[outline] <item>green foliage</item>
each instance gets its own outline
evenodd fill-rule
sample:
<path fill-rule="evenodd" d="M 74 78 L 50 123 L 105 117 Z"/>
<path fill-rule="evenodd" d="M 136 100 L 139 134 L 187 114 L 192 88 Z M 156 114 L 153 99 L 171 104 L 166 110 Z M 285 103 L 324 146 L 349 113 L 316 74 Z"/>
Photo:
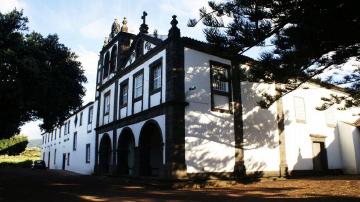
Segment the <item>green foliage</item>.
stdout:
<path fill-rule="evenodd" d="M 28 142 L 28 140 L 26 136 L 17 135 L 8 139 L 4 139 L 0 140 L 0 155 L 10 155 L 15 156 L 13 155 L 18 155 L 23 152 L 24 152 L 27 146 Z"/>
<path fill-rule="evenodd" d="M 77 59 L 77 56 L 64 45 L 60 43 L 57 34 L 44 37 L 40 33 L 33 32 L 29 34 L 25 34 L 27 30 L 26 24 L 28 20 L 21 11 L 15 10 L 6 14 L 0 13 L 0 112 L 0 139 L 10 137 L 19 132 L 19 127 L 26 122 L 33 120 L 42 119 L 43 121 L 41 128 L 47 131 L 51 129 L 54 125 L 60 124 L 73 111 L 81 106 L 85 90 L 82 85 L 86 80 L 81 64 Z"/>
<path fill-rule="evenodd" d="M 31 167 L 32 162 L 35 160 L 39 160 L 41 155 L 41 150 L 38 148 L 27 148 L 25 151 L 20 154 L 15 156 L 1 155 L 0 156 L 0 168 L 5 167 Z"/>
<path fill-rule="evenodd" d="M 262 1 L 256 0 L 225 0 L 219 3 L 209 2 L 210 10 L 200 9 L 200 20 L 193 19 L 189 21 L 189 25 L 193 26 L 202 21 L 206 27 L 204 31 L 206 38 L 209 42 L 219 46 L 230 48 L 234 51 L 234 55 L 242 54 L 251 47 L 257 46 L 270 45 L 271 49 L 262 53 L 258 63 L 254 63 L 248 74 L 248 80 L 258 82 L 274 82 L 283 84 L 279 91 L 282 96 L 297 88 L 302 84 L 330 70 L 342 70 L 343 64 L 351 58 L 360 59 L 360 15 L 358 9 L 358 0 L 340 0 L 336 1 L 320 0 L 290 0 L 286 1 L 274 0 L 266 0 Z M 339 103 L 340 98 L 342 103 L 346 103 L 346 107 L 360 105 L 360 70 L 358 66 L 351 71 L 347 71 L 345 76 L 341 78 L 334 76 L 328 77 L 326 81 L 337 85 L 348 84 L 350 96 L 345 96 L 341 98 L 331 96 L 327 101 L 327 107 Z M 281 97 L 274 98 L 269 95 L 264 95 L 265 103 L 267 107 Z M 225 16 L 230 18 L 230 23 L 226 24 L 222 23 Z M 266 39 L 270 44 L 265 44 Z"/>

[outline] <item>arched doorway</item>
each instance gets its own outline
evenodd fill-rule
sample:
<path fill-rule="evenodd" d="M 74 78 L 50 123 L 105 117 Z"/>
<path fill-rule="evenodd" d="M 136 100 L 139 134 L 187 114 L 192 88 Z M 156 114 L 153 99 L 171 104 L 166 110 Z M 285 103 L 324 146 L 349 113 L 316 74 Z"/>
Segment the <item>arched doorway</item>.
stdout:
<path fill-rule="evenodd" d="M 111 140 L 108 134 L 104 134 L 102 138 L 101 137 L 99 152 L 99 163 L 100 173 L 103 174 L 107 174 L 110 172 L 111 156 Z"/>
<path fill-rule="evenodd" d="M 139 142 L 139 174 L 142 176 L 160 176 L 160 171 L 163 165 L 163 144 L 162 133 L 160 128 L 158 124 L 154 121 L 149 121 L 145 124 L 141 130 Z"/>
<path fill-rule="evenodd" d="M 133 175 L 134 169 L 135 149 L 135 143 L 133 134 L 130 128 L 126 128 L 122 130 L 118 142 L 117 164 L 118 172 L 119 175 Z"/>

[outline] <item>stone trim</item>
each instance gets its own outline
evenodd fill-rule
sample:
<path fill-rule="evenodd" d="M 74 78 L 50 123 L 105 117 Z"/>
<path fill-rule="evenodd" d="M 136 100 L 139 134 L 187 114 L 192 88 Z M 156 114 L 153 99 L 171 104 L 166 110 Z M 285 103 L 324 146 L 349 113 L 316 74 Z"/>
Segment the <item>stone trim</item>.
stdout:
<path fill-rule="evenodd" d="M 177 179 L 186 178 L 185 145 L 185 87 L 184 52 L 184 47 L 180 35 L 180 31 L 176 26 L 176 16 L 173 16 L 172 27 L 169 31 L 169 41 L 166 50 L 166 65 L 165 69 L 166 79 L 166 94 L 165 102 L 170 104 L 165 107 L 165 139 L 166 144 L 165 149 L 165 161 L 166 163 L 164 169 L 163 177 L 171 179 Z"/>
<path fill-rule="evenodd" d="M 310 139 L 311 137 L 312 142 L 321 142 L 325 143 L 326 136 L 314 134 L 310 134 Z"/>
<path fill-rule="evenodd" d="M 285 127 L 284 118 L 285 120 L 283 109 L 283 105 L 282 98 L 280 98 L 276 101 L 277 117 L 277 123 L 279 139 L 279 144 L 280 162 L 280 166 L 279 164 L 280 170 L 280 176 L 283 177 L 288 175 L 288 169 L 286 157 L 286 152 L 285 139 L 286 141 L 285 134 Z M 281 84 L 277 83 L 275 84 L 275 88 L 281 88 Z"/>
<path fill-rule="evenodd" d="M 232 76 L 233 82 L 232 81 L 233 106 L 234 124 L 235 146 L 235 158 L 234 175 L 238 178 L 245 176 L 246 169 L 245 168 L 244 162 L 243 139 L 244 134 L 243 129 L 242 107 L 241 92 L 241 83 L 240 74 L 239 63 L 235 62 L 232 64 L 233 78 Z"/>

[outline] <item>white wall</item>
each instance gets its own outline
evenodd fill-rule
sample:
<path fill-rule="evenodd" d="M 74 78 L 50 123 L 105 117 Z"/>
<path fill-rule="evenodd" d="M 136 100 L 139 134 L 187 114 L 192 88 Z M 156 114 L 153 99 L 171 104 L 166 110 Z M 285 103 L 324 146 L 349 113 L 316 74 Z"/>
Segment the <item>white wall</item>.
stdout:
<path fill-rule="evenodd" d="M 158 59 L 162 58 L 162 93 L 161 97 L 162 103 L 165 101 L 166 83 L 166 50 L 163 50 L 131 71 L 127 74 L 121 77 L 118 81 L 118 97 L 120 94 L 120 85 L 124 80 L 128 79 L 128 103 L 126 109 L 118 107 L 117 115 L 119 118 L 123 118 L 129 116 L 133 114 L 133 105 L 132 101 L 133 91 L 133 75 L 139 71 L 144 69 L 143 99 L 135 103 L 134 114 L 140 112 L 149 108 L 149 65 Z M 99 126 L 109 123 L 113 121 L 114 113 L 114 108 L 115 82 L 101 92 L 100 113 Z M 104 106 L 104 95 L 107 91 L 111 90 L 110 101 L 110 107 L 109 122 L 105 122 L 102 120 L 108 118 L 103 116 Z M 154 102 L 151 103 L 151 107 L 153 107 L 160 104 L 159 100 L 160 92 L 157 96 L 155 93 L 151 98 Z M 119 96 L 117 100 L 119 101 Z M 120 104 L 118 102 L 115 104 Z M 141 110 L 141 106 L 143 107 Z"/>
<path fill-rule="evenodd" d="M 42 153 L 45 152 L 45 161 L 47 166 L 51 169 L 62 169 L 63 154 L 65 153 L 67 158 L 70 152 L 70 161 L 68 166 L 66 158 L 65 165 L 65 170 L 67 170 L 83 174 L 89 174 L 93 173 L 94 164 L 95 156 L 95 133 L 96 117 L 97 103 L 95 103 L 82 110 L 68 118 L 66 121 L 70 120 L 70 133 L 64 136 L 64 126 L 62 126 L 61 131 L 61 137 L 59 137 L 59 132 L 57 132 L 57 138 L 43 144 L 42 147 Z M 88 126 L 88 114 L 90 106 L 93 106 L 93 119 L 92 124 Z M 90 144 L 90 163 L 86 163 L 86 144 Z M 73 149 L 73 142 L 74 132 L 77 132 L 77 147 L 75 151 Z M 74 125 L 74 121 L 76 114 L 78 117 L 77 126 Z M 82 124 L 80 127 L 80 113 L 83 112 Z M 48 153 L 50 150 L 50 165 L 48 165 Z M 54 152 L 56 148 L 56 158 L 54 164 Z M 88 127 L 91 128 L 90 132 L 88 132 Z"/>
<path fill-rule="evenodd" d="M 211 111 L 210 80 L 210 69 L 209 62 L 211 60 L 230 65 L 231 61 L 227 60 L 188 48 L 184 48 L 185 86 L 185 90 L 186 100 L 189 104 L 185 109 L 185 155 L 188 173 L 215 172 L 233 172 L 235 161 L 235 149 L 233 114 L 222 113 Z M 195 86 L 195 90 L 189 91 L 189 88 Z"/>
<path fill-rule="evenodd" d="M 243 144 L 244 152 L 244 161 L 247 173 L 248 172 L 278 171 L 280 163 L 279 142 L 276 117 L 277 113 L 276 108 L 276 104 L 274 104 L 268 109 L 263 109 L 258 106 L 258 101 L 262 100 L 261 94 L 265 92 L 272 94 L 275 92 L 275 85 L 259 84 L 257 83 L 241 82 L 241 93 L 243 124 L 244 146 Z"/>
<path fill-rule="evenodd" d="M 343 164 L 343 172 L 346 174 L 360 174 L 360 131 L 354 126 L 350 124 L 342 122 L 338 122 L 338 129 L 340 140 L 342 162 Z"/>
<path fill-rule="evenodd" d="M 338 134 L 337 136 L 335 125 L 332 126 L 327 123 L 326 116 L 334 116 L 335 124 L 337 120 L 344 118 L 341 114 L 349 112 L 341 112 L 335 108 L 330 110 L 334 110 L 332 114 L 317 110 L 316 108 L 322 104 L 321 97 L 328 97 L 330 93 L 343 94 L 340 92 L 323 88 L 315 84 L 307 83 L 296 90 L 283 97 L 283 104 L 285 116 L 286 151 L 286 154 L 289 170 L 313 170 L 313 156 L 311 134 L 325 136 L 325 145 L 327 154 L 328 166 L 329 169 L 342 169 L 341 155 Z M 295 118 L 294 96 L 303 98 L 305 105 L 305 112 L 306 118 L 305 123 L 297 122 Z"/>

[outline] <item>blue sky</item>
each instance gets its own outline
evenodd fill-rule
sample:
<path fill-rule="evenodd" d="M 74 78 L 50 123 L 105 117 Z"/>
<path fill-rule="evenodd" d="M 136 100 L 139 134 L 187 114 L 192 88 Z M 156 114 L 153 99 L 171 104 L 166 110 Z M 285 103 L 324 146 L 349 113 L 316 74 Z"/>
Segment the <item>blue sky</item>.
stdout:
<path fill-rule="evenodd" d="M 78 55 L 86 74 L 89 83 L 85 84 L 87 92 L 84 98 L 84 104 L 94 99 L 96 73 L 96 69 L 98 58 L 98 54 L 103 44 L 104 39 L 110 32 L 113 21 L 117 17 L 121 23 L 123 16 L 127 18 L 129 28 L 129 32 L 136 34 L 142 21 L 141 16 L 144 9 L 148 14 L 146 21 L 149 26 L 149 32 L 152 33 L 154 29 L 157 29 L 159 34 L 167 34 L 169 28 L 172 15 L 177 15 L 179 23 L 178 25 L 181 30 L 183 36 L 187 36 L 201 40 L 204 40 L 201 26 L 194 28 L 188 28 L 186 25 L 189 18 L 193 18 L 198 16 L 198 9 L 207 5 L 207 0 L 183 0 L 179 1 L 167 0 L 159 0 L 155 1 L 149 0 L 108 0 L 104 1 L 96 0 L 54 0 L 50 1 L 36 0 L 0 0 L 0 11 L 3 13 L 10 11 L 14 8 L 20 9 L 24 9 L 24 15 L 29 18 L 28 26 L 30 31 L 35 31 L 45 35 L 56 33 L 60 37 L 60 42 L 64 44 Z M 31 139 L 40 137 L 41 132 L 38 126 L 40 121 L 29 123 L 23 126 L 21 133 L 28 135 Z"/>
<path fill-rule="evenodd" d="M 87 90 L 86 96 L 84 98 L 84 104 L 94 99 L 96 72 L 96 67 L 98 59 L 98 54 L 103 44 L 104 39 L 110 32 L 112 24 L 115 18 L 119 18 L 120 23 L 125 16 L 128 22 L 129 32 L 136 34 L 142 21 L 141 16 L 144 9 L 148 14 L 146 21 L 149 26 L 150 33 L 157 29 L 159 34 L 167 34 L 170 27 L 171 16 L 176 14 L 179 22 L 178 26 L 181 30 L 182 35 L 194 38 L 200 40 L 204 40 L 202 29 L 202 24 L 192 29 L 186 26 L 189 19 L 197 17 L 199 8 L 207 5 L 207 0 L 159 0 L 155 1 L 151 0 L 108 0 L 104 1 L 96 0 L 53 0 L 49 1 L 37 0 L 0 0 L 0 11 L 3 13 L 10 11 L 14 8 L 24 9 L 24 15 L 29 18 L 29 31 L 34 31 L 39 32 L 43 35 L 54 34 L 58 34 L 60 41 L 78 55 L 87 76 L 88 82 L 85 86 Z M 41 130 L 37 127 L 39 121 L 29 123 L 23 126 L 21 132 L 27 135 L 31 138 L 40 138 Z M 253 51 L 249 51 L 251 56 Z"/>

